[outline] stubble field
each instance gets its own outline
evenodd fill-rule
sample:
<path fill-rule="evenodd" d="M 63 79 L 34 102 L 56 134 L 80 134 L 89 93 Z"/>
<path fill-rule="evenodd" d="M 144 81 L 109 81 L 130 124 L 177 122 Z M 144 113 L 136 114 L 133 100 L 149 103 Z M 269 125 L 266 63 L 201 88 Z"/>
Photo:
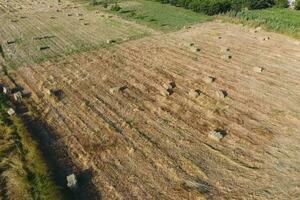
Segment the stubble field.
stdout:
<path fill-rule="evenodd" d="M 186 27 L 176 32 L 163 33 L 102 11 L 97 13 L 93 10 L 87 10 L 79 4 L 65 4 L 52 6 L 47 2 L 35 7 L 37 11 L 46 11 L 27 14 L 27 18 L 18 18 L 17 22 L 11 22 L 15 12 L 1 14 L 2 25 L 0 32 L 3 60 L 6 67 L 17 66 L 15 70 L 9 72 L 10 77 L 32 95 L 27 101 L 49 130 L 45 138 L 57 153 L 61 165 L 73 163 L 75 174 L 86 171 L 91 172 L 91 181 L 97 194 L 89 196 L 90 199 L 267 199 L 297 199 L 300 194 L 299 188 L 300 176 L 299 166 L 300 95 L 299 91 L 300 79 L 300 41 L 277 34 L 249 28 L 244 26 L 216 21 Z M 69 55 L 66 50 L 82 51 L 81 44 L 101 48 Z M 0 10 L 7 10 L 3 5 L 10 6 L 18 1 L 6 2 L 1 0 Z M 221 133 L 220 140 L 210 134 L 215 130 Z M 32 37 L 52 35 L 55 37 L 36 39 Z M 8 41 L 19 37 L 23 38 L 7 45 Z M 80 17 L 88 21 L 87 25 L 82 24 Z M 51 47 L 44 50 L 36 49 L 42 46 Z M 26 8 L 22 8 L 22 14 L 26 15 Z M 34 64 L 39 58 L 45 61 Z M 107 43 L 111 38 L 117 42 Z M 57 59 L 47 59 L 58 55 Z M 118 38 L 127 38 L 119 42 Z M 55 18 L 49 19 L 55 13 Z"/>
<path fill-rule="evenodd" d="M 41 115 L 57 133 L 55 136 L 56 144 L 66 144 L 73 161 L 83 170 L 90 169 L 94 172 L 93 181 L 105 199 L 133 198 L 156 199 L 194 199 L 207 197 L 212 199 L 233 198 L 269 199 L 274 197 L 282 199 L 296 198 L 299 194 L 298 188 L 299 180 L 299 134 L 299 68 L 298 70 L 300 48 L 296 41 L 276 34 L 262 32 L 254 33 L 245 27 L 217 22 L 211 22 L 174 33 L 132 41 L 112 48 L 74 55 L 57 63 L 47 62 L 18 70 L 15 79 L 32 92 L 34 101 L 38 105 Z M 225 137 L 219 142 L 211 139 L 208 135 L 214 128 L 226 131 Z M 164 84 L 174 80 L 176 86 L 170 96 L 163 96 Z M 63 90 L 63 97 L 59 102 L 45 93 L 50 90 Z M 215 93 L 223 89 L 229 95 L 222 99 Z M 204 80 L 208 75 L 216 78 L 214 82 L 208 84 Z M 200 96 L 189 95 L 190 90 L 200 90 Z M 264 68 L 260 74 L 253 69 L 258 66 Z M 110 89 L 119 86 L 127 89 L 116 91 Z M 224 58 L 224 54 L 230 54 L 231 58 Z M 261 40 L 267 36 L 270 40 Z"/>

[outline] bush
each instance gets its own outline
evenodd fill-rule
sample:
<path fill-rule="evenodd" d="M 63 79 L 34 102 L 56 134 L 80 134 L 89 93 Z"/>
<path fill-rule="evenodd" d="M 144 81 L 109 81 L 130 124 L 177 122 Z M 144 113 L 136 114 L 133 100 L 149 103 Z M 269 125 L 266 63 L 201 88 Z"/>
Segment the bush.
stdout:
<path fill-rule="evenodd" d="M 96 6 L 96 5 L 100 5 L 102 3 L 97 1 L 98 0 L 92 0 L 91 3 L 91 5 Z"/>
<path fill-rule="evenodd" d="M 116 3 L 112 6 L 111 7 L 111 11 L 117 11 L 121 10 L 121 7 Z"/>
<path fill-rule="evenodd" d="M 250 0 L 249 7 L 249 9 L 262 9 L 266 8 L 271 7 L 274 5 L 274 1 L 272 0 Z"/>
<path fill-rule="evenodd" d="M 300 0 L 296 0 L 295 3 L 294 7 L 296 10 L 300 10 Z"/>
<path fill-rule="evenodd" d="M 201 12 L 206 14 L 211 15 L 228 12 L 229 11 L 239 11 L 246 7 L 250 9 L 261 9 L 271 7 L 276 3 L 281 6 L 287 6 L 287 0 L 156 0 L 162 3 L 168 3 L 173 5 L 178 6 L 184 7 L 195 11 L 197 12 Z"/>
<path fill-rule="evenodd" d="M 285 8 L 287 8 L 289 6 L 288 1 L 289 0 L 275 0 L 274 3 L 276 7 Z"/>

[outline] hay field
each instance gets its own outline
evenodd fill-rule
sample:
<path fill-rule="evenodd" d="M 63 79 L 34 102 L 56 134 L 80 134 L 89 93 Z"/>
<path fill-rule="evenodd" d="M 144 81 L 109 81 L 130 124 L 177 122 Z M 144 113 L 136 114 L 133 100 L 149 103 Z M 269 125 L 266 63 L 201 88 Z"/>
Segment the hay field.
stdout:
<path fill-rule="evenodd" d="M 31 1 L 27 0 L 15 1 L 8 1 L 0 0 L 0 21 L 1 25 L 0 32 L 0 44 L 2 48 L 2 56 L 5 59 L 7 67 L 14 68 L 40 62 L 52 58 L 64 56 L 80 51 L 85 51 L 92 48 L 109 46 L 114 44 L 108 44 L 109 40 L 114 41 L 110 43 L 119 43 L 151 34 L 152 30 L 140 25 L 123 20 L 116 16 L 98 11 L 88 11 L 85 7 L 80 4 L 66 2 L 58 3 L 55 1 Z"/>
<path fill-rule="evenodd" d="M 112 47 L 73 55 L 59 61 L 49 61 L 19 69 L 12 75 L 17 82 L 32 93 L 32 100 L 43 120 L 56 132 L 50 135 L 57 150 L 64 147 L 74 164 L 83 171 L 89 168 L 93 173 L 92 180 L 100 195 L 93 198 L 112 199 L 297 199 L 300 195 L 299 187 L 300 179 L 299 163 L 300 125 L 299 78 L 300 48 L 299 41 L 280 35 L 259 30 L 255 31 L 243 26 L 219 22 L 209 22 L 173 33 L 157 35 L 116 45 Z M 220 141 L 210 138 L 210 131 L 220 129 L 225 133 Z M 49 94 L 50 90 L 60 90 L 62 94 L 59 101 Z M 175 82 L 170 95 L 166 95 L 165 83 Z M 189 92 L 196 90 L 201 92 L 199 96 Z M 215 77 L 214 81 L 207 81 L 208 76 Z M 220 90 L 225 91 L 220 96 Z"/>

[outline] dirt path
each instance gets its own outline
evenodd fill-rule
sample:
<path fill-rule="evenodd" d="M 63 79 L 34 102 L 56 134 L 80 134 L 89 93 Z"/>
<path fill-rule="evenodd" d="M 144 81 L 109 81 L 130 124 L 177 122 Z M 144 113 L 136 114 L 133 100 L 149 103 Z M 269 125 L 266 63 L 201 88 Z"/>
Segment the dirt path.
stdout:
<path fill-rule="evenodd" d="M 58 62 L 47 61 L 41 64 L 19 69 L 15 74 L 15 78 L 22 86 L 31 91 L 43 117 L 58 134 L 51 136 L 57 140 L 56 145 L 65 144 L 73 161 L 83 169 L 93 169 L 93 181 L 104 199 L 295 199 L 299 198 L 300 176 L 299 166 L 300 122 L 300 95 L 299 91 L 300 79 L 300 47 L 298 41 L 277 34 L 262 32 L 254 33 L 246 27 L 218 22 L 210 22 L 174 33 L 150 37 L 125 43 L 111 48 L 70 56 Z M 219 142 L 208 138 L 209 132 L 218 128 L 225 130 L 227 135 Z M 61 89 L 65 95 L 59 103 L 46 94 L 47 89 Z M 163 84 L 174 80 L 176 84 L 174 93 L 167 97 L 162 96 Z M 110 89 L 117 86 L 127 86 L 127 89 L 112 94 Z M 188 94 L 191 89 L 201 91 L 201 96 L 194 98 Z M 216 92 L 220 90 L 227 91 L 228 97 L 218 99 Z M 216 78 L 213 83 L 207 83 L 202 79 L 211 76 Z M 262 73 L 253 71 L 255 67 L 263 67 Z"/>

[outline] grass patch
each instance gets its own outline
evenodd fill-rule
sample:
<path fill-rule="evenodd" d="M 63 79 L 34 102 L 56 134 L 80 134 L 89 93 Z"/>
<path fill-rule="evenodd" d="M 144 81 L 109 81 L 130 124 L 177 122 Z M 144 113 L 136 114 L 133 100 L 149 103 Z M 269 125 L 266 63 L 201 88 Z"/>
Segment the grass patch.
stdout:
<path fill-rule="evenodd" d="M 241 23 L 254 26 L 262 26 L 267 30 L 285 34 L 300 39 L 300 12 L 295 10 L 284 8 L 268 8 L 270 9 L 254 10 L 245 10 L 235 13 L 230 13 L 220 18 L 222 18 L 231 22 Z"/>
<path fill-rule="evenodd" d="M 159 2 L 154 1 L 138 0 L 132 1 L 121 1 L 117 4 L 122 8 L 117 11 L 111 11 L 108 7 L 107 11 L 117 14 L 122 17 L 128 20 L 133 20 L 137 22 L 148 26 L 155 29 L 168 32 L 168 31 L 172 31 L 177 30 L 185 26 L 207 21 L 212 20 L 212 17 L 199 13 L 193 12 L 193 11 L 178 7 L 167 4 L 163 4 Z M 101 6 L 95 6 L 95 8 L 104 7 L 100 5 Z M 111 6 L 115 4 L 113 3 Z"/>
<path fill-rule="evenodd" d="M 67 199 L 67 197 L 56 184 L 51 171 L 48 166 L 48 164 L 39 150 L 37 142 L 33 139 L 21 120 L 16 116 L 11 117 L 6 113 L 9 107 L 9 101 L 2 93 L 0 96 L 0 154 L 1 156 L 0 167 L 5 170 L 0 170 L 0 178 L 1 182 L 0 189 L 0 199 L 41 199 L 45 200 L 60 199 Z"/>

